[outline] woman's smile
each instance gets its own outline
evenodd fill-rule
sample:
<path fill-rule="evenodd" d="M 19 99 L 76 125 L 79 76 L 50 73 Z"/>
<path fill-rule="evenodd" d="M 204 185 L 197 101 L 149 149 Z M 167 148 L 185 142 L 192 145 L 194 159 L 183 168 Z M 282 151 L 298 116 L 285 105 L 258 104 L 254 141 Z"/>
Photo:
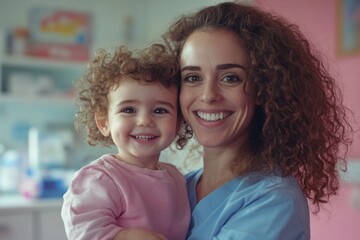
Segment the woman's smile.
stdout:
<path fill-rule="evenodd" d="M 210 112 L 195 111 L 194 113 L 201 119 L 205 121 L 209 121 L 212 122 L 222 120 L 226 118 L 232 114 L 233 113 L 229 111 L 215 112 Z"/>

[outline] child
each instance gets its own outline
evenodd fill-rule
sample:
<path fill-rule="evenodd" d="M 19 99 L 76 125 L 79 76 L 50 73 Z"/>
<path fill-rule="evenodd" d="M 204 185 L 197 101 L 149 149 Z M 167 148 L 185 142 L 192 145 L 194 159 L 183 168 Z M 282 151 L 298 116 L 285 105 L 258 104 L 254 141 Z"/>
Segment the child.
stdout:
<path fill-rule="evenodd" d="M 123 46 L 118 48 L 113 55 L 101 49 L 89 65 L 86 75 L 77 83 L 80 107 L 76 117 L 77 127 L 82 126 L 86 128 L 88 144 L 93 145 L 100 143 L 107 145 L 115 144 L 118 152 L 114 154 L 107 154 L 80 169 L 75 175 L 67 192 L 64 196 L 64 202 L 61 213 L 68 239 L 185 239 L 190 219 L 190 213 L 184 176 L 173 166 L 159 161 L 160 152 L 172 143 L 180 127 L 182 116 L 178 107 L 178 64 L 175 56 L 170 54 L 163 45 L 154 44 L 145 50 L 130 52 Z M 179 135 L 177 142 L 181 142 L 183 137 Z"/>

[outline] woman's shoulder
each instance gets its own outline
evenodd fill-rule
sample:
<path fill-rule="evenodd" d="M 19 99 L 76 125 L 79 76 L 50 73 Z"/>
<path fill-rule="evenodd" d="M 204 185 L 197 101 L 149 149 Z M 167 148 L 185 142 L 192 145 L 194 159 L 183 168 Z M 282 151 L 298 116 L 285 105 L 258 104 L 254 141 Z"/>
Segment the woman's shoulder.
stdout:
<path fill-rule="evenodd" d="M 252 174 L 250 176 L 235 180 L 237 183 L 235 188 L 228 195 L 223 197 L 225 206 L 223 209 L 227 212 L 227 216 L 231 216 L 227 220 L 227 226 L 236 225 L 237 229 L 233 233 L 226 230 L 221 230 L 226 234 L 243 234 L 242 230 L 254 233 L 258 239 L 280 239 L 281 236 L 287 239 L 309 239 L 310 229 L 309 209 L 307 200 L 296 180 L 292 177 L 284 177 L 277 175 Z M 239 223 L 243 224 L 239 228 Z"/>
<path fill-rule="evenodd" d="M 262 199 L 267 202 L 273 202 L 271 203 L 282 205 L 282 204 L 295 206 L 296 205 L 305 207 L 304 208 L 306 211 L 308 206 L 306 197 L 296 179 L 292 176 L 284 177 L 280 175 L 273 174 L 269 175 L 261 174 L 251 174 L 240 181 L 233 193 L 239 195 L 243 199 L 248 199 L 250 202 L 256 199 L 258 203 Z"/>
<path fill-rule="evenodd" d="M 284 192 L 291 191 L 296 192 L 302 194 L 302 190 L 301 190 L 300 186 L 295 178 L 291 176 L 281 176 L 281 175 L 277 173 L 269 174 L 257 173 L 253 173 L 244 178 L 243 183 L 246 185 L 263 189 L 263 192 L 270 192 L 277 191 L 281 192 L 286 191 Z"/>

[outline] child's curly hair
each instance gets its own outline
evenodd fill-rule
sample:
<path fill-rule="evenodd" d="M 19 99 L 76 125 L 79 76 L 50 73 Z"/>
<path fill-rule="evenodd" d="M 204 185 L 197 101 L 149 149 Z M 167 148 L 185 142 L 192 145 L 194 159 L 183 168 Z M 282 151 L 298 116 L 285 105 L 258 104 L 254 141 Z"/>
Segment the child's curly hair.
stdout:
<path fill-rule="evenodd" d="M 155 82 L 160 82 L 164 87 L 177 86 L 178 88 L 180 74 L 178 62 L 176 56 L 169 51 L 163 44 L 154 44 L 149 47 L 142 50 L 129 51 L 126 46 L 121 46 L 115 49 L 113 54 L 102 49 L 97 50 L 94 59 L 88 64 L 86 72 L 76 84 L 78 112 L 75 117 L 75 126 L 78 131 L 85 130 L 87 134 L 87 142 L 91 145 L 102 144 L 106 146 L 114 144 L 111 137 L 104 137 L 98 129 L 95 120 L 95 114 L 107 115 L 108 107 L 108 94 L 110 90 L 119 86 L 126 76 L 138 81 Z M 184 146 L 186 142 L 179 131 L 177 140 L 180 149 Z M 182 114 L 178 105 L 178 125 L 182 122 Z"/>
<path fill-rule="evenodd" d="M 347 108 L 343 106 L 341 93 L 334 80 L 330 75 L 318 53 L 314 52 L 309 43 L 296 26 L 277 16 L 265 13 L 255 7 L 231 3 L 221 3 L 216 6 L 208 7 L 194 14 L 185 15 L 175 22 L 163 36 L 166 43 L 177 55 L 181 55 L 181 48 L 188 37 L 195 31 L 223 29 L 236 33 L 240 41 L 247 50 L 250 58 L 250 65 L 247 71 L 247 81 L 254 83 L 262 104 L 257 107 L 253 121 L 252 132 L 247 147 L 248 157 L 246 163 L 244 159 L 235 159 L 232 167 L 240 175 L 251 171 L 264 170 L 271 170 L 276 167 L 280 167 L 285 176 L 293 175 L 298 181 L 306 195 L 318 209 L 320 204 L 328 201 L 329 196 L 335 195 L 339 187 L 337 167 L 339 161 L 346 167 L 345 157 L 349 146 L 352 142 L 351 136 L 352 129 L 346 116 Z M 187 125 L 188 134 L 193 133 Z"/>

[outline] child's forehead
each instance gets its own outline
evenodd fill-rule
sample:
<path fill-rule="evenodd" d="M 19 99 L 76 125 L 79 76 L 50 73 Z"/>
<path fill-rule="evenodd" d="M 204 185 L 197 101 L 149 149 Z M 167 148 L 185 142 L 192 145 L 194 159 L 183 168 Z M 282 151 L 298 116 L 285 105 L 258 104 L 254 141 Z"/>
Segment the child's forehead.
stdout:
<path fill-rule="evenodd" d="M 125 77 L 116 82 L 110 89 L 110 92 L 113 91 L 124 88 L 130 88 L 134 91 L 138 89 L 145 89 L 143 88 L 144 86 L 146 90 L 148 87 L 150 92 L 152 88 L 159 88 L 164 90 L 162 91 L 166 91 L 173 92 L 175 89 L 177 92 L 178 86 L 176 83 L 166 84 L 162 81 L 154 79 L 147 79 L 139 78 Z"/>
<path fill-rule="evenodd" d="M 173 107 L 176 107 L 176 103 L 178 99 L 178 94 L 177 87 L 174 85 L 167 87 L 163 86 L 159 81 L 150 82 L 135 80 L 128 79 L 123 81 L 115 88 L 111 89 L 108 95 L 108 98 L 111 104 L 119 105 L 121 103 L 139 103 L 148 106 L 154 105 L 160 103 L 158 102 L 167 103 L 173 105 Z"/>
<path fill-rule="evenodd" d="M 177 82 L 173 81 L 166 81 L 158 79 L 148 76 L 134 76 L 136 77 L 128 76 L 124 76 L 120 78 L 119 78 L 114 87 L 115 88 L 119 87 L 120 86 L 125 83 L 133 82 L 140 85 L 160 85 L 168 89 L 175 87 L 177 88 L 178 86 Z"/>

